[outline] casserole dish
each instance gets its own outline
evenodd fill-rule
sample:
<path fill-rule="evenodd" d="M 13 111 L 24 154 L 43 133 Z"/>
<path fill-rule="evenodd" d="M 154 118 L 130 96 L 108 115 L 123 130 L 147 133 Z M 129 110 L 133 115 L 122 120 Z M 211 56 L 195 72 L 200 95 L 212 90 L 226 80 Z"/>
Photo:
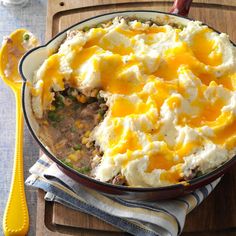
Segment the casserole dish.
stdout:
<path fill-rule="evenodd" d="M 120 195 L 131 198 L 135 197 L 137 199 L 161 199 L 173 197 L 190 192 L 196 188 L 211 181 L 219 176 L 225 170 L 225 166 L 228 166 L 232 164 L 234 158 L 215 170 L 209 175 L 207 174 L 189 181 L 186 185 L 179 184 L 167 187 L 151 188 L 136 188 L 120 186 L 116 186 L 100 182 L 80 174 L 72 170 L 63 164 L 42 144 L 37 136 L 37 123 L 34 119 L 31 108 L 29 96 L 29 89 L 25 84 L 23 92 L 23 106 L 27 122 L 33 135 L 41 146 L 46 154 L 51 158 L 69 175 L 80 182 L 90 187 L 106 193 Z M 48 53 L 58 47 L 65 38 L 65 32 L 62 32 L 46 45 L 30 52 L 23 58 L 20 67 L 23 78 L 32 78 L 34 72 L 44 60 L 48 57 Z M 186 25 L 189 21 L 189 19 L 164 13 L 148 11 L 129 11 L 127 12 L 119 12 L 120 16 L 144 19 L 155 21 L 156 19 L 171 22 L 177 24 Z M 69 28 L 71 29 L 76 29 L 92 26 L 109 20 L 115 17 L 118 13 L 112 13 L 100 16 L 89 19 Z"/>

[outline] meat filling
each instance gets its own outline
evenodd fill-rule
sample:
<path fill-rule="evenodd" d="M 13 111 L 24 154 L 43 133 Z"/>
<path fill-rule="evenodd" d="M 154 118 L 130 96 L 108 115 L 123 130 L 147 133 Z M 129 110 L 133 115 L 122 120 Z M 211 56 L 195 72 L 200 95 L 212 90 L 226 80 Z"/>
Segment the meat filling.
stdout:
<path fill-rule="evenodd" d="M 103 119 L 108 107 L 107 107 L 104 99 L 100 97 L 97 89 L 92 92 L 90 97 L 87 97 L 74 88 L 68 88 L 62 92 L 56 92 L 52 110 L 45 112 L 43 119 L 39 120 L 40 128 L 40 136 L 54 154 L 67 165 L 84 174 L 88 175 L 92 175 L 92 169 L 95 168 L 101 159 L 102 153 L 90 138 L 90 133 Z"/>

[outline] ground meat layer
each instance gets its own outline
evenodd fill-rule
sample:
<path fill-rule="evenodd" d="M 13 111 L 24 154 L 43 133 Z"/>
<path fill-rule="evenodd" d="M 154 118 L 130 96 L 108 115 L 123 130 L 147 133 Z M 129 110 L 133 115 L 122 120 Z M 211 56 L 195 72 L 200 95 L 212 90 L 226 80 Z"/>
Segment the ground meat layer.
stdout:
<path fill-rule="evenodd" d="M 68 88 L 64 91 L 55 93 L 55 100 L 53 103 L 53 110 L 47 111 L 44 115 L 43 119 L 39 121 L 40 127 L 40 136 L 41 138 L 55 155 L 66 164 L 78 171 L 84 174 L 91 175 L 91 171 L 99 162 L 102 154 L 90 138 L 91 131 L 102 121 L 107 109 L 104 99 L 100 97 L 97 90 L 91 93 L 91 97 L 87 97 L 74 88 Z"/>

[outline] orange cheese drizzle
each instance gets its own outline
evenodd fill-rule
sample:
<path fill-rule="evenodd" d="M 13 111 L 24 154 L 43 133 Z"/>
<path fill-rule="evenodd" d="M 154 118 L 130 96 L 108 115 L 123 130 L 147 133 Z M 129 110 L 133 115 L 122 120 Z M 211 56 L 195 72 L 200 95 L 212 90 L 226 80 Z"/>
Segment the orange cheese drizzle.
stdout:
<path fill-rule="evenodd" d="M 98 64 L 94 61 L 95 71 L 99 71 L 103 90 L 113 93 L 128 95 L 135 93 L 144 101 L 138 104 L 134 104 L 125 98 L 116 100 L 111 109 L 111 115 L 113 119 L 122 118 L 132 115 L 139 115 L 147 112 L 151 107 L 155 107 L 158 111 L 166 99 L 168 99 L 167 104 L 172 110 L 177 109 L 181 106 L 181 101 L 176 97 L 168 98 L 173 90 L 178 91 L 184 98 L 186 95 L 185 88 L 178 85 L 179 68 L 183 65 L 202 81 L 203 85 L 199 90 L 199 98 L 191 104 L 201 109 L 197 117 L 192 117 L 186 114 L 181 114 L 178 118 L 178 125 L 184 126 L 186 124 L 193 128 L 201 127 L 207 125 L 215 129 L 215 137 L 210 139 L 216 143 L 231 148 L 235 145 L 236 127 L 235 118 L 228 120 L 228 114 L 222 114 L 221 109 L 225 104 L 220 98 L 214 103 L 206 102 L 203 97 L 203 91 L 213 81 L 218 85 L 220 84 L 230 90 L 235 90 L 236 78 L 235 74 L 228 74 L 218 78 L 210 70 L 206 71 L 204 65 L 215 66 L 222 64 L 222 55 L 216 52 L 217 46 L 213 40 L 208 39 L 207 35 L 212 31 L 205 29 L 196 34 L 193 38 L 193 42 L 191 46 L 184 42 L 177 47 L 168 49 L 164 52 L 164 60 L 153 74 L 149 74 L 147 82 L 151 81 L 155 83 L 156 93 L 152 94 L 146 94 L 141 90 L 146 83 L 141 79 L 126 77 L 126 71 L 133 66 L 142 67 L 139 61 L 134 58 L 126 63 L 122 59 L 122 55 L 127 55 L 133 53 L 132 48 L 122 46 L 112 47 L 107 40 L 101 40 L 105 32 L 101 29 L 95 29 L 102 36 L 92 38 L 85 44 L 84 48 L 77 53 L 71 64 L 73 70 L 80 68 L 84 63 L 102 51 L 109 50 L 115 54 L 108 56 Z M 183 162 L 183 158 L 192 153 L 195 148 L 199 146 L 199 141 L 187 144 L 177 145 L 172 151 L 167 147 L 163 150 L 154 154 L 149 154 L 149 165 L 146 172 L 151 172 L 156 169 L 162 169 L 168 171 L 169 174 L 163 173 L 162 178 L 167 179 L 173 182 L 178 182 L 181 177 L 181 173 L 179 169 L 173 170 L 169 170 L 174 166 Z M 114 126 L 114 130 L 116 137 L 110 140 L 110 144 L 113 154 L 124 153 L 141 149 L 142 147 L 137 135 L 133 132 L 124 130 L 123 126 Z M 44 85 L 43 90 L 43 101 L 52 101 L 52 95 L 49 90 L 54 80 L 63 88 L 63 75 L 60 71 L 60 67 L 59 63 L 60 55 L 54 53 L 47 61 L 47 65 L 46 70 L 43 76 Z M 153 34 L 161 32 L 165 33 L 165 27 L 155 27 L 144 30 L 130 30 L 117 29 L 117 32 L 131 39 L 138 34 Z M 175 160 L 174 155 L 180 157 Z M 72 75 L 71 81 L 75 80 Z"/>

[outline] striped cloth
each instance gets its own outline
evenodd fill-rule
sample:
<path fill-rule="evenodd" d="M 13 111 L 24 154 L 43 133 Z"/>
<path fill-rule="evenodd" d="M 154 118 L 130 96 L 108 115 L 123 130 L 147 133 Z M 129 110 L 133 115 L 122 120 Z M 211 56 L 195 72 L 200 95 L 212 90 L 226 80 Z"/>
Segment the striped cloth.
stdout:
<path fill-rule="evenodd" d="M 220 178 L 210 184 L 186 196 L 172 200 L 153 202 L 129 201 L 114 197 L 106 196 L 96 191 L 87 188 L 79 184 L 63 173 L 58 168 L 56 164 L 51 161 L 44 155 L 29 169 L 31 174 L 26 181 L 26 184 L 38 188 L 42 189 L 46 192 L 45 199 L 47 201 L 55 201 L 74 209 L 90 214 L 116 227 L 133 235 L 142 236 L 173 236 L 180 235 L 184 226 L 186 215 L 204 200 L 211 192 L 219 182 Z"/>

